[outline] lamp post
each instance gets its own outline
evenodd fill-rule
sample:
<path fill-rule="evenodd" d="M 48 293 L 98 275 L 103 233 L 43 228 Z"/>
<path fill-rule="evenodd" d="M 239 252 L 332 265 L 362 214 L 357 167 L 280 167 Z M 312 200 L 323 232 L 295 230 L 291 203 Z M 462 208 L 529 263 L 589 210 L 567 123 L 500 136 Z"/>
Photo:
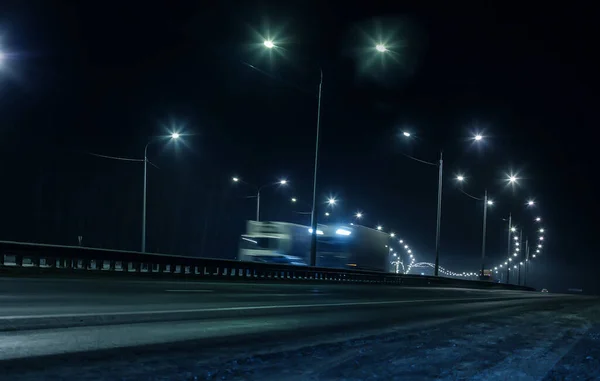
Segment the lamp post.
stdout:
<path fill-rule="evenodd" d="M 256 197 L 257 200 L 256 205 L 256 221 L 259 222 L 260 220 L 260 203 L 261 191 L 266 187 L 278 185 L 287 185 L 288 183 L 287 179 L 282 179 L 276 182 L 265 184 L 260 186 L 256 186 L 252 184 L 246 182 L 242 180 L 238 177 L 232 177 L 232 182 L 236 183 L 240 182 L 256 189 L 256 196 L 250 196 L 252 197 Z M 296 199 L 291 199 L 294 200 Z M 296 201 L 291 201 L 294 202 Z"/>
<path fill-rule="evenodd" d="M 147 191 L 147 170 L 148 160 L 147 153 L 149 145 L 155 141 L 156 141 L 157 137 L 154 137 L 149 140 L 144 149 L 144 167 L 143 190 L 143 200 L 142 223 L 142 234 L 141 251 L 142 253 L 146 252 L 146 229 Z M 170 135 L 171 139 L 175 140 L 180 138 L 180 133 L 175 132 Z"/>
<path fill-rule="evenodd" d="M 481 261 L 481 268 L 480 277 L 483 278 L 485 269 L 485 262 L 486 242 L 487 220 L 487 212 L 488 206 L 494 205 L 494 201 L 488 199 L 488 193 L 486 188 L 484 191 L 484 198 L 482 199 L 474 196 L 466 192 L 462 189 L 460 189 L 461 192 L 469 197 L 479 201 L 483 201 L 483 213 L 482 236 Z M 465 181 L 465 177 L 462 175 L 458 175 L 456 178 L 457 181 L 462 182 L 461 183 Z M 475 140 L 481 140 L 480 135 L 476 135 Z"/>
<path fill-rule="evenodd" d="M 311 234 L 310 257 L 310 266 L 316 266 L 317 240 L 317 218 L 318 214 L 317 205 L 317 190 L 318 156 L 319 150 L 320 126 L 323 80 L 323 69 L 319 67 L 319 83 L 317 97 L 317 115 L 316 126 L 315 149 L 314 161 L 313 182 L 313 191 L 311 217 Z M 276 49 L 280 48 L 273 40 L 267 39 L 263 41 L 263 46 L 267 49 Z M 388 51 L 385 45 L 381 44 L 377 44 L 375 47 L 376 51 L 382 54 Z"/>

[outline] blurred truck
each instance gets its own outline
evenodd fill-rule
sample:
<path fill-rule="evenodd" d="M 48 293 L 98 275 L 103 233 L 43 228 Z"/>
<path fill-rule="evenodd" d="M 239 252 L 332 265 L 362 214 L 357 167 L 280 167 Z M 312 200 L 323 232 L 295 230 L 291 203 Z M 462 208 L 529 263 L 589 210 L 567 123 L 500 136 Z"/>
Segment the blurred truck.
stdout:
<path fill-rule="evenodd" d="M 322 267 L 346 269 L 356 269 L 387 272 L 393 271 L 388 246 L 390 237 L 385 233 L 359 225 L 349 225 L 337 224 L 335 225 L 317 225 L 317 266 Z M 248 221 L 246 231 L 240 238 L 238 260 L 255 262 L 276 263 L 303 266 L 310 265 L 311 228 L 307 226 L 285 222 L 269 221 L 262 222 Z"/>

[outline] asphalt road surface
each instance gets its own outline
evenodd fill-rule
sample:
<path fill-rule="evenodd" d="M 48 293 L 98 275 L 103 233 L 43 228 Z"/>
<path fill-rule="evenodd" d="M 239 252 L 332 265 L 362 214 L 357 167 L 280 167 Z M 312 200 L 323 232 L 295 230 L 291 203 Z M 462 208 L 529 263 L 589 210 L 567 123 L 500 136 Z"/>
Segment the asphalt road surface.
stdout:
<path fill-rule="evenodd" d="M 78 366 L 75 358 L 114 363 L 125 356 L 132 363 L 156 356 L 163 359 L 174 354 L 195 351 L 200 358 L 224 358 L 234 354 L 297 347 L 397 329 L 417 329 L 477 318 L 485 319 L 496 316 L 514 316 L 533 311 L 562 309 L 594 303 L 595 299 L 535 292 L 409 287 L 351 284 L 307 283 L 303 284 L 146 281 L 106 279 L 38 279 L 0 278 L 0 380 L 4 374 L 13 378 L 25 375 L 23 368 L 33 371 L 32 362 L 41 367 L 58 366 L 60 356 L 71 358 L 70 369 Z M 58 378 L 71 379 L 64 375 Z"/>

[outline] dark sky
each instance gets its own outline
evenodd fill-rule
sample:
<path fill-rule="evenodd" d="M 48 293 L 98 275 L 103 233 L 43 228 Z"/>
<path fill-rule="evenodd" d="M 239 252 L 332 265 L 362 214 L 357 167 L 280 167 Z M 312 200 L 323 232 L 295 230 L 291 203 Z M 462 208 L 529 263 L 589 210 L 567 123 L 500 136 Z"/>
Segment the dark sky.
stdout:
<path fill-rule="evenodd" d="M 324 71 L 319 199 L 334 195 L 339 201 L 330 221 L 348 221 L 356 210 L 364 211 L 366 225 L 382 224 L 410 242 L 419 261 L 434 262 L 437 168 L 409 160 L 403 153 L 434 162 L 440 149 L 444 149 L 445 167 L 440 265 L 455 271 L 476 271 L 480 264 L 482 204 L 461 194 L 452 178 L 460 171 L 470 179 L 463 189 L 480 197 L 486 187 L 496 204 L 488 211 L 488 265 L 500 263 L 506 255 L 506 218 L 511 211 L 517 223 L 532 240 L 537 239 L 532 218 L 542 215 L 546 247 L 533 269 L 534 286 L 563 290 L 569 286 L 594 291 L 598 260 L 595 237 L 598 207 L 591 179 L 596 176 L 594 129 L 597 123 L 596 68 L 593 10 L 571 6 L 506 6 L 504 2 L 479 2 L 443 5 L 424 2 L 363 3 L 317 2 L 214 2 L 92 2 L 4 1 L 0 7 L 0 47 L 6 56 L 0 71 L 0 174 L 2 181 L 0 239 L 71 244 L 82 234 L 85 245 L 136 250 L 140 244 L 143 167 L 141 162 L 101 159 L 88 153 L 140 159 L 148 139 L 175 129 L 186 135 L 181 143 L 158 140 L 149 147 L 150 160 L 157 166 L 148 170 L 148 248 L 153 251 L 186 255 L 233 258 L 245 221 L 255 216 L 251 190 L 230 182 L 232 174 L 259 185 L 286 176 L 292 186 L 263 192 L 262 219 L 307 223 L 307 217 L 293 212 L 308 208 L 289 204 L 291 195 L 309 202 L 311 194 L 319 67 Z M 261 46 L 261 37 L 272 37 L 282 48 L 268 54 Z M 502 180 L 510 170 L 519 174 L 519 186 L 506 188 Z M 391 51 L 377 57 L 372 43 L 385 40 Z M 484 133 L 485 143 L 476 147 L 469 138 L 476 130 Z M 408 143 L 400 134 L 408 128 L 417 137 Z M 532 196 L 538 205 L 529 211 L 523 203 Z"/>

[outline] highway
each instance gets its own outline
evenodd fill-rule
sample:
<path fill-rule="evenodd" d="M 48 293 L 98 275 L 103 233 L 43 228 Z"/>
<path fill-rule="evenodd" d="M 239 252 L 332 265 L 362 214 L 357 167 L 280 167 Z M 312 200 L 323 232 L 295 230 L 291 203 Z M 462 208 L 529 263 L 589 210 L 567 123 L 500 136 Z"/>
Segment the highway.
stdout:
<path fill-rule="evenodd" d="M 504 315 L 589 303 L 588 298 L 530 292 L 480 290 L 321 283 L 244 283 L 86 279 L 52 279 L 0 278 L 0 369 L 10 363 L 10 369 L 17 369 L 34 356 L 41 365 L 42 359 L 65 355 L 90 355 L 108 359 L 118 350 L 119 356 L 134 350 L 137 355 L 161 353 L 168 345 L 169 352 L 211 347 L 210 356 L 223 355 L 238 348 L 253 346 L 264 349 L 265 342 L 272 348 L 294 345 L 299 346 L 388 330 L 422 327 L 480 317 Z"/>

